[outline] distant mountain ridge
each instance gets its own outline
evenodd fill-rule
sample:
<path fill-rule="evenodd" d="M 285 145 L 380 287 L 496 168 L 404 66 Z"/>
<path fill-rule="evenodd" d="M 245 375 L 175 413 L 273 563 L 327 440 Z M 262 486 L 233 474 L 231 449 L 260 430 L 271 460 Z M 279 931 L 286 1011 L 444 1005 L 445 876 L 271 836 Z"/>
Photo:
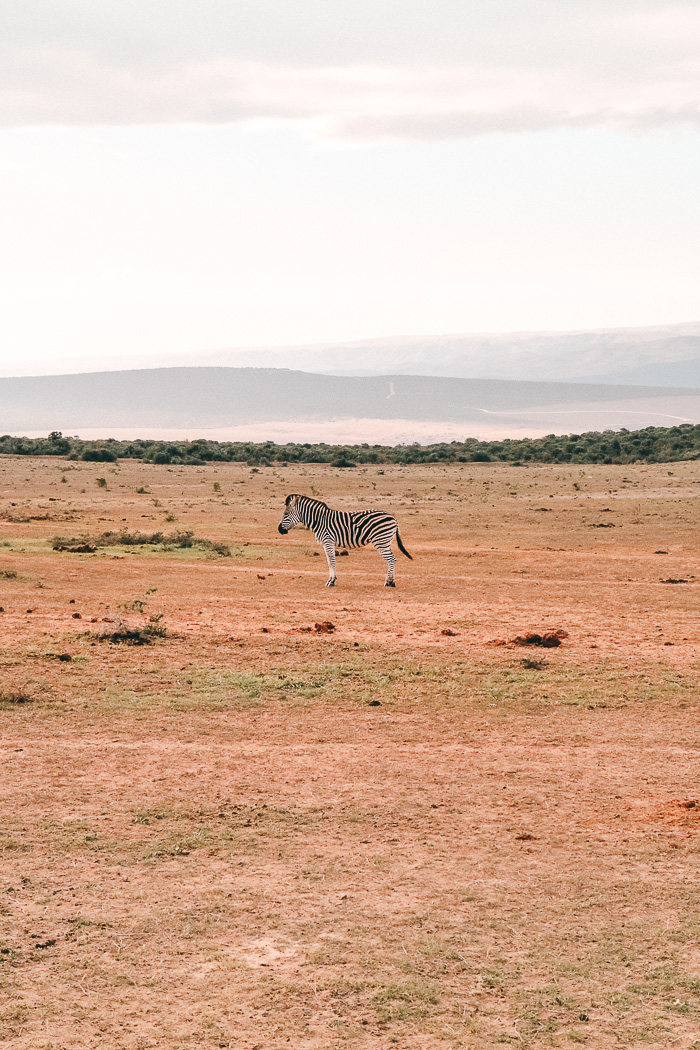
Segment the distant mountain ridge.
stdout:
<path fill-rule="evenodd" d="M 417 337 L 397 337 L 315 347 L 231 351 L 197 354 L 197 364 L 236 367 L 281 367 L 335 375 L 419 375 L 464 378 L 488 378 L 548 382 L 557 381 L 700 387 L 700 322 L 686 324 L 629 329 L 550 333 L 519 333 Z"/>
<path fill-rule="evenodd" d="M 59 430 L 65 433 L 164 430 L 197 433 L 211 429 L 255 427 L 257 436 L 267 426 L 271 432 L 281 424 L 292 426 L 300 441 L 305 427 L 330 428 L 339 421 L 352 420 L 368 442 L 375 422 L 398 421 L 410 441 L 412 423 L 418 435 L 423 424 L 448 426 L 451 433 L 461 432 L 464 437 L 504 431 L 568 433 L 625 426 L 631 429 L 647 425 L 668 426 L 680 422 L 700 422 L 700 390 L 625 386 L 400 375 L 345 377 L 268 368 L 185 367 L 0 379 L 0 433 L 26 434 Z"/>
<path fill-rule="evenodd" d="M 606 376 L 594 375 L 585 380 L 592 383 L 603 382 L 623 384 L 696 388 L 700 388 L 700 356 L 686 360 L 673 361 L 663 364 L 653 363 L 624 371 L 610 373 Z"/>
<path fill-rule="evenodd" d="M 546 382 L 585 382 L 682 387 L 700 387 L 700 321 L 680 324 L 567 332 L 530 332 L 402 336 L 301 346 L 231 349 L 104 359 L 76 359 L 53 363 L 24 361 L 15 364 L 14 375 L 76 374 L 100 369 L 104 371 L 180 367 L 282 368 L 333 375 L 419 375 L 464 378 L 489 378 Z"/>

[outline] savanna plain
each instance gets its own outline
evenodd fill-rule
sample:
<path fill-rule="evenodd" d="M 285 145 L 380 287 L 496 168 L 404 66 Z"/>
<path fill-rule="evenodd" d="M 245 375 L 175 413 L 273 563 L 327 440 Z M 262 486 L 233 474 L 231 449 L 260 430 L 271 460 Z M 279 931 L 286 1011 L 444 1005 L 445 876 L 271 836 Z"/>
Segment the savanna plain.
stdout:
<path fill-rule="evenodd" d="M 363 1047 L 447 1048 L 663 1046 L 700 1049 L 699 531 L 700 468 L 697 463 L 615 466 L 469 464 L 364 467 L 110 464 L 0 457 L 0 793 L 0 1037 L 8 1047 L 67 1048 L 232 1047 L 250 1049 Z M 412 562 L 399 555 L 396 590 L 383 588 L 384 564 L 372 549 L 338 558 L 338 586 L 327 590 L 325 558 L 306 530 L 277 535 L 286 493 L 309 493 L 345 509 L 377 506 L 397 515 Z M 512 638 L 555 630 L 566 633 L 558 647 L 519 646 Z"/>

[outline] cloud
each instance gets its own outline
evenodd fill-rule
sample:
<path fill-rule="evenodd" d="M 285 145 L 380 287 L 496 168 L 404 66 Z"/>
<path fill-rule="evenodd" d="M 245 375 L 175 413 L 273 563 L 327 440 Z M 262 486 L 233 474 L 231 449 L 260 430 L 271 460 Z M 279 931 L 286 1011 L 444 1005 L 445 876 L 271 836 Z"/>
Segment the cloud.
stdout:
<path fill-rule="evenodd" d="M 431 140 L 564 127 L 646 130 L 677 125 L 700 126 L 700 10 L 697 5 L 621 0 L 609 6 L 593 0 L 522 0 L 518 3 L 435 0 L 431 22 L 391 0 L 344 2 L 301 0 L 295 6 L 273 0 L 188 3 L 158 0 L 67 0 L 59 6 L 43 0 L 25 0 L 9 20 L 0 54 L 0 124 L 7 126 L 50 125 L 288 122 L 319 138 L 354 141 Z"/>

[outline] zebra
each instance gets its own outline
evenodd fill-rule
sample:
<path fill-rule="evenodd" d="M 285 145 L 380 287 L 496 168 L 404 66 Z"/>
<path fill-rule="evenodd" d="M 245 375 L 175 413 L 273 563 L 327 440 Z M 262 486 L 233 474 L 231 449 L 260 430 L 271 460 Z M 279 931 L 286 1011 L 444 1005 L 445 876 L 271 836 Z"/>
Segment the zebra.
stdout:
<path fill-rule="evenodd" d="M 284 515 L 278 527 L 279 534 L 286 535 L 295 525 L 302 524 L 311 529 L 317 540 L 324 548 L 328 562 L 329 576 L 326 586 L 333 587 L 337 579 L 335 556 L 336 545 L 343 548 L 357 548 L 372 543 L 386 561 L 388 568 L 385 586 L 395 587 L 394 570 L 396 560 L 390 546 L 395 536 L 400 550 L 407 558 L 412 559 L 401 540 L 397 521 L 392 515 L 376 510 L 365 510 L 353 512 L 345 512 L 332 509 L 325 503 L 304 495 L 292 494 L 286 497 Z"/>

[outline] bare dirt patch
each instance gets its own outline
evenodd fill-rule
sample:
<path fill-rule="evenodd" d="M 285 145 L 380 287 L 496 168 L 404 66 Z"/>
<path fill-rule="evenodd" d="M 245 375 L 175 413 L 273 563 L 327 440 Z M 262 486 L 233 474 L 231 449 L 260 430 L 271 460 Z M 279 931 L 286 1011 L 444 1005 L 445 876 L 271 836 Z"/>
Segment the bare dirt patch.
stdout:
<path fill-rule="evenodd" d="M 694 587 L 663 586 L 655 553 L 663 544 L 667 579 L 691 579 L 698 561 L 697 467 L 503 467 L 489 464 L 345 470 L 313 466 L 261 468 L 75 464 L 59 485 L 64 462 L 3 458 L 0 475 L 26 520 L 0 522 L 0 715 L 3 768 L 0 831 L 0 1031 L 8 1047 L 112 1047 L 442 1047 L 696 1045 L 700 1034 L 698 723 L 698 620 Z M 331 592 L 308 532 L 275 533 L 288 491 L 308 491 L 337 505 L 385 507 L 396 514 L 414 562 L 400 559 L 395 592 L 383 588 L 384 566 L 374 551 L 352 552 Z M 50 497 L 80 536 L 107 538 L 93 551 L 52 550 L 55 525 L 37 515 Z M 569 634 L 558 647 L 489 646 L 490 639 L 545 635 L 561 625 Z M 119 543 L 120 536 L 195 535 L 203 545 Z M 150 640 L 142 647 L 112 641 L 124 625 Z M 588 528 L 610 509 L 616 529 Z"/>

